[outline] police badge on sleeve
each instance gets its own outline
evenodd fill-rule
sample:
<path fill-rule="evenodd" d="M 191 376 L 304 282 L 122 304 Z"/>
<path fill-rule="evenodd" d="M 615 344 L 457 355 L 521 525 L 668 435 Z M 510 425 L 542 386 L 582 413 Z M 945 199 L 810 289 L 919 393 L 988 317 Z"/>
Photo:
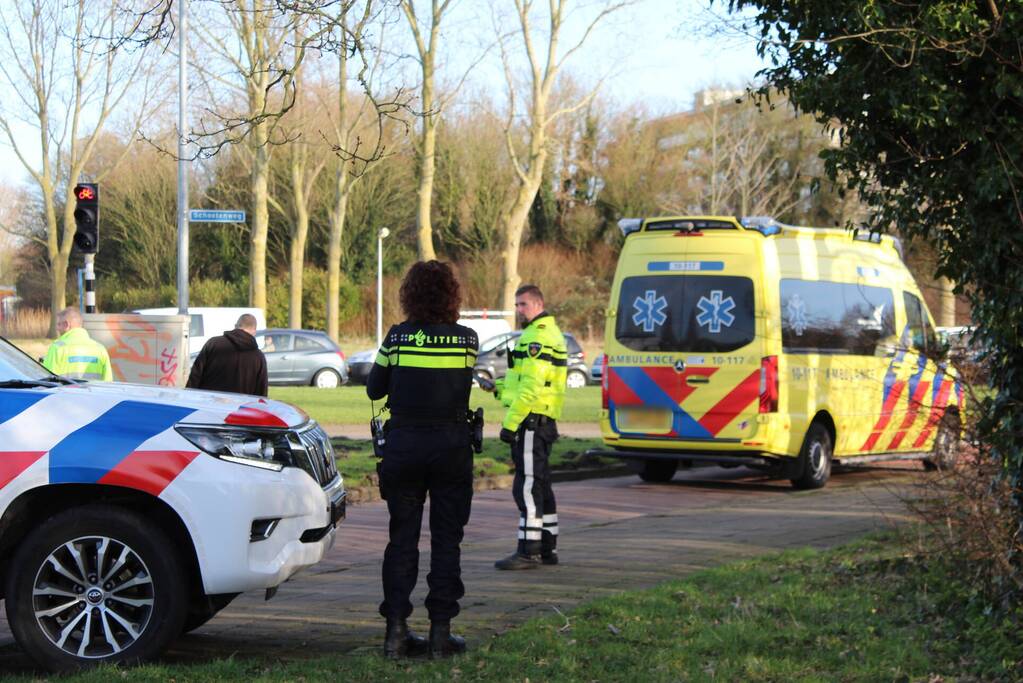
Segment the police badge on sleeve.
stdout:
<path fill-rule="evenodd" d="M 534 358 L 538 357 L 540 353 L 542 348 L 542 344 L 538 342 L 533 342 L 528 345 L 527 351 L 529 356 Z"/>

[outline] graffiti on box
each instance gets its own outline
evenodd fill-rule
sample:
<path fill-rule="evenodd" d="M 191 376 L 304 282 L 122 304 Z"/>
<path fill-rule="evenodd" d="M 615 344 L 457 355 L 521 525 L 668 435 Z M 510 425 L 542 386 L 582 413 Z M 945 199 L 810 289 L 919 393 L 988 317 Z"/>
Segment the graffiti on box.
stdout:
<path fill-rule="evenodd" d="M 115 381 L 158 385 L 171 387 L 184 385 L 182 354 L 183 335 L 172 326 L 141 321 L 135 316 L 111 315 L 101 322 L 90 324 L 90 334 L 107 347 Z"/>

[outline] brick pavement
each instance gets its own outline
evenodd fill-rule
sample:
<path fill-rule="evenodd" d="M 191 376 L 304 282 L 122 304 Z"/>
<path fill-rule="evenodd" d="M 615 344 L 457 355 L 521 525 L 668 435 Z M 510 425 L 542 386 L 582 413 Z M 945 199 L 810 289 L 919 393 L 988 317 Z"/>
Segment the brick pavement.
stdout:
<path fill-rule="evenodd" d="M 558 421 L 558 431 L 562 436 L 580 438 L 600 438 L 602 433 L 598 422 L 579 423 L 563 422 Z M 353 439 L 370 439 L 368 422 L 359 424 L 323 424 L 324 428 L 331 437 L 341 437 Z M 498 438 L 501 426 L 500 422 L 495 420 L 488 420 L 484 429 L 484 436 L 491 438 Z"/>
<path fill-rule="evenodd" d="M 584 601 L 626 589 L 647 587 L 725 562 L 794 547 L 830 548 L 873 530 L 910 520 L 903 502 L 924 475 L 910 468 L 860 470 L 835 476 L 824 491 L 794 492 L 785 481 L 771 481 L 745 469 L 706 468 L 679 473 L 671 484 L 647 484 L 632 476 L 557 484 L 562 565 L 524 572 L 497 572 L 491 563 L 513 549 L 518 516 L 508 490 L 477 492 L 463 550 L 463 571 L 467 592 L 456 627 L 474 645 L 533 616 L 567 610 Z M 386 538 L 387 513 L 382 502 L 352 506 L 334 548 L 323 562 L 282 586 L 274 599 L 265 603 L 260 593 L 243 594 L 206 626 L 180 639 L 166 657 L 171 661 L 199 661 L 234 655 L 286 659 L 365 649 L 378 649 L 383 623 L 376 611 L 380 596 L 379 569 Z M 413 626 L 422 629 L 428 624 L 422 604 L 429 557 L 429 533 L 423 532 L 420 581 L 414 596 Z M 28 663 L 10 642 L 0 647 L 0 672 L 23 669 Z M 5 622 L 0 621 L 0 642 L 10 637 Z"/>

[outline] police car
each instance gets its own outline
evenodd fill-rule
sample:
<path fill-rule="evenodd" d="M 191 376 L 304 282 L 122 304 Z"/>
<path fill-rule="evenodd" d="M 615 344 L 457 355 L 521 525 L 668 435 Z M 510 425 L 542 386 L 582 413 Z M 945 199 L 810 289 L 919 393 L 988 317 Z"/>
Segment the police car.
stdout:
<path fill-rule="evenodd" d="M 53 375 L 10 344 L 0 338 L 0 587 L 12 633 L 20 645 L 40 664 L 57 671 L 103 662 L 133 662 L 156 655 L 178 636 L 205 623 L 240 592 L 259 589 L 271 594 L 294 573 L 319 561 L 334 543 L 336 526 L 345 516 L 345 491 L 329 438 L 321 427 L 301 411 L 284 403 L 250 396 L 115 383 L 80 383 Z"/>

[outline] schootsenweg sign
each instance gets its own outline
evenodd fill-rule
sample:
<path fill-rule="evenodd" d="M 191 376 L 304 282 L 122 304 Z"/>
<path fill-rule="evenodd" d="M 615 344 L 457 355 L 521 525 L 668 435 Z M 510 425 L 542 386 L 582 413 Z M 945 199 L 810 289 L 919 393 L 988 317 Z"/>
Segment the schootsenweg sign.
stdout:
<path fill-rule="evenodd" d="M 189 222 L 233 223 L 246 221 L 246 215 L 245 211 L 235 210 L 199 210 L 193 209 L 189 211 Z"/>

